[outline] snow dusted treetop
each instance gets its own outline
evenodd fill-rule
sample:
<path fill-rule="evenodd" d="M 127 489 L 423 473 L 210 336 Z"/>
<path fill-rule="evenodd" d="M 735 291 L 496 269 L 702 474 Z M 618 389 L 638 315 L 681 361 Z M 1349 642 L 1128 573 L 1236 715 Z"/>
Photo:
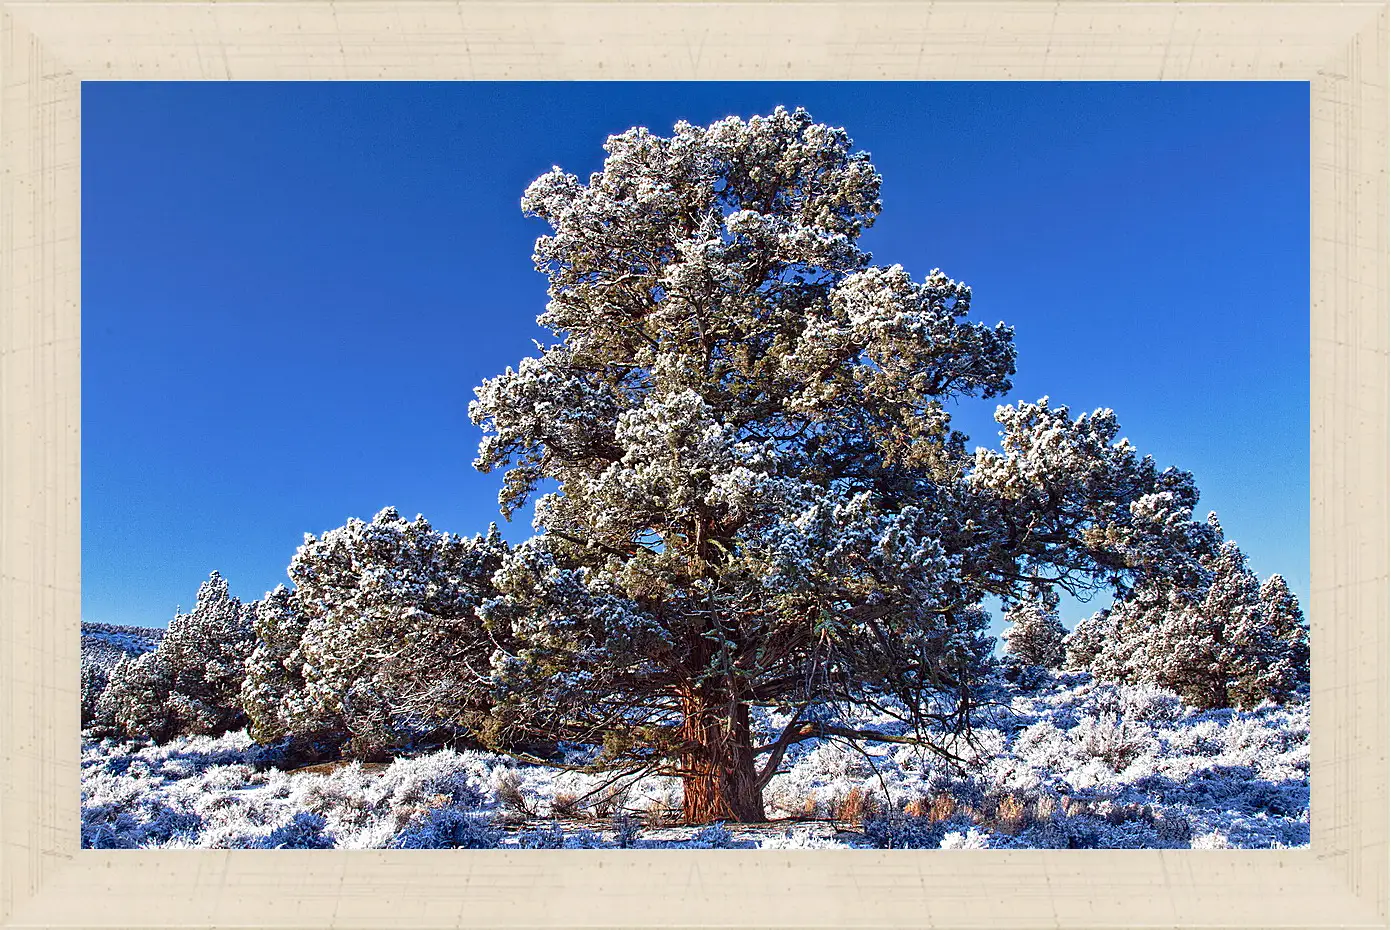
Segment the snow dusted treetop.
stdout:
<path fill-rule="evenodd" d="M 880 212 L 880 176 L 842 130 L 816 124 L 805 111 L 777 109 L 771 116 L 677 125 L 669 138 L 637 128 L 608 139 L 604 167 L 585 182 L 556 168 L 529 186 L 521 205 L 553 229 L 537 241 L 533 260 L 549 281 L 549 304 L 538 319 L 558 340 L 480 387 L 469 413 L 485 431 L 476 466 L 506 469 L 499 504 L 510 516 L 545 478 L 560 486 L 536 502 L 537 537 L 517 550 L 497 580 L 504 596 L 482 607 L 493 634 L 507 641 L 494 660 L 498 680 L 531 716 L 542 710 L 572 739 L 608 742 L 610 760 L 638 761 L 685 778 L 685 815 L 691 820 L 762 819 L 761 791 L 790 742 L 831 731 L 796 717 L 757 766 L 748 709 L 758 703 L 811 709 L 833 699 L 861 701 L 886 691 L 902 698 L 912 721 L 960 719 L 981 653 L 979 601 L 988 591 L 1013 599 L 1030 581 L 1075 587 L 1130 571 L 1183 536 L 1196 492 L 1183 472 L 1161 472 L 1116 438 L 1115 418 L 1105 412 L 1075 420 L 1045 403 L 1000 409 L 1006 448 L 972 458 L 943 405 L 953 397 L 994 397 L 1010 391 L 1016 356 L 1009 327 L 970 321 L 971 290 L 936 269 L 917 281 L 903 267 L 875 267 L 856 241 Z"/>

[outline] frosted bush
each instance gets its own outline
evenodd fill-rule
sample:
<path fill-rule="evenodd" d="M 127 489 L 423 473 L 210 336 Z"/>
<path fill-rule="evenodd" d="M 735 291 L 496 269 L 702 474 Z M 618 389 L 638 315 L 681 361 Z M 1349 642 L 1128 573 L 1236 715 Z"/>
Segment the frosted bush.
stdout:
<path fill-rule="evenodd" d="M 973 827 L 963 831 L 952 831 L 946 834 L 941 841 L 939 848 L 944 849 L 982 849 L 989 848 L 989 834 Z"/>
<path fill-rule="evenodd" d="M 705 827 L 698 831 L 687 845 L 691 848 L 710 849 L 724 849 L 735 848 L 739 845 L 727 827 L 722 823 L 716 823 Z"/>
<path fill-rule="evenodd" d="M 1169 725 L 1179 720 L 1184 712 L 1184 706 L 1180 698 L 1172 692 L 1152 686 L 1139 686 L 1124 690 L 1121 699 L 1121 711 L 1127 719 L 1155 725 Z"/>
<path fill-rule="evenodd" d="M 947 832 L 970 829 L 970 822 L 964 818 L 956 818 L 940 821 L 933 821 L 924 817 L 907 815 L 900 811 L 890 811 L 865 817 L 862 827 L 866 840 L 877 848 L 892 849 L 938 848 Z"/>
<path fill-rule="evenodd" d="M 488 849 L 497 847 L 503 835 L 489 816 L 466 812 L 453 808 L 431 809 L 425 816 L 397 835 L 390 844 L 393 848 L 408 849 L 457 848 L 472 849 Z"/>
<path fill-rule="evenodd" d="M 522 832 L 519 836 L 517 846 L 524 849 L 560 849 L 565 847 L 565 833 L 557 825 L 552 825 Z"/>
<path fill-rule="evenodd" d="M 636 817 L 626 813 L 618 813 L 613 820 L 613 824 L 615 831 L 615 842 L 619 848 L 625 849 L 634 847 L 637 843 L 641 828 L 640 823 Z"/>
<path fill-rule="evenodd" d="M 325 832 L 326 822 L 322 817 L 308 812 L 300 811 L 292 814 L 289 819 L 266 829 L 256 829 L 253 824 L 251 829 L 240 829 L 235 825 L 230 824 L 214 829 L 205 836 L 203 845 L 212 848 L 243 849 L 307 849 L 334 848 L 334 836 Z"/>
<path fill-rule="evenodd" d="M 810 830 L 804 828 L 795 830 L 790 829 L 781 835 L 766 838 L 761 841 L 760 848 L 765 849 L 787 850 L 800 849 L 817 849 L 840 848 L 840 844 L 830 840 L 814 836 Z"/>
<path fill-rule="evenodd" d="M 1082 721 L 1074 731 L 1081 753 L 1090 758 L 1102 761 L 1114 772 L 1122 772 L 1143 755 L 1157 751 L 1159 745 L 1151 736 L 1139 727 L 1113 714 L 1109 714 L 1100 719 L 1089 718 Z"/>

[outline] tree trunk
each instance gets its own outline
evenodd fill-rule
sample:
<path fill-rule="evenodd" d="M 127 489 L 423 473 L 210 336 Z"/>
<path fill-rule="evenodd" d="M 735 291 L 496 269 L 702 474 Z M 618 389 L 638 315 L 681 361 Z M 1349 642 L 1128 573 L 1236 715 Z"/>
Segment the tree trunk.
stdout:
<path fill-rule="evenodd" d="M 685 718 L 681 732 L 685 748 L 682 755 L 684 817 L 687 823 L 734 822 L 762 822 L 766 820 L 761 790 L 758 786 L 751 735 L 748 706 L 702 687 L 683 699 Z"/>

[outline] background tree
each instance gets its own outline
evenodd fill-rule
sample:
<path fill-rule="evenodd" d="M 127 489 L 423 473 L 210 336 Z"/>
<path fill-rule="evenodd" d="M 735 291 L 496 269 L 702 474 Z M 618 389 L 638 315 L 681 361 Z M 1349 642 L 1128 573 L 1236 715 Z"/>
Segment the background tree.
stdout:
<path fill-rule="evenodd" d="M 1196 580 L 1152 574 L 1107 612 L 1089 668 L 1098 678 L 1167 687 L 1195 706 L 1209 708 L 1234 706 L 1249 708 L 1265 700 L 1286 701 L 1308 676 L 1308 634 L 1298 602 L 1278 574 L 1262 585 L 1247 566 L 1245 556 L 1235 542 L 1225 539 L 1214 515 L 1209 517 L 1207 537 L 1196 558 L 1205 572 Z"/>
<path fill-rule="evenodd" d="M 1064 668 L 1071 671 L 1095 671 L 1093 667 L 1107 640 L 1113 635 L 1114 625 L 1110 620 L 1111 608 L 1107 607 L 1082 620 L 1064 638 L 1063 644 L 1065 656 Z"/>
<path fill-rule="evenodd" d="M 1007 393 L 1016 358 L 1010 328 L 970 322 L 971 290 L 935 269 L 920 283 L 898 266 L 876 268 L 856 240 L 880 212 L 880 176 L 844 132 L 780 108 L 770 116 L 677 126 L 669 138 L 638 128 L 608 139 L 604 167 L 585 182 L 556 168 L 527 188 L 522 207 L 554 229 L 537 241 L 533 260 L 549 280 L 549 303 L 539 319 L 559 340 L 479 388 L 470 415 L 485 431 L 476 466 L 506 469 L 499 503 L 509 517 L 545 479 L 559 486 L 536 501 L 536 538 L 516 548 L 496 578 L 502 596 L 481 606 L 498 643 L 499 733 L 536 727 L 606 747 L 599 764 L 667 772 L 684 778 L 684 816 L 692 821 L 763 819 L 761 792 L 789 744 L 820 736 L 912 740 L 948 750 L 929 736 L 963 729 L 983 663 L 981 600 L 990 593 L 1013 601 L 1029 583 L 1072 591 L 1129 578 L 1162 562 L 1181 575 L 1197 492 L 1187 473 L 1159 469 L 1120 440 L 1110 411 L 1075 418 L 1044 401 L 999 409 L 1003 448 L 969 455 L 946 410 L 949 401 Z M 911 734 L 848 732 L 823 711 L 836 702 L 871 703 L 899 716 Z M 786 707 L 791 721 L 761 747 L 752 732 L 751 707 Z"/>
<path fill-rule="evenodd" d="M 1063 641 L 1067 632 L 1060 619 L 1057 608 L 1060 600 L 1057 594 L 1049 590 L 1031 590 L 1025 598 L 1012 605 L 1006 610 L 1004 618 L 1008 626 L 1002 634 L 1006 654 L 1021 663 L 1051 669 L 1060 668 L 1064 659 Z"/>
<path fill-rule="evenodd" d="M 411 745 L 424 738 L 483 727 L 491 700 L 490 659 L 493 648 L 474 609 L 493 592 L 490 580 L 508 550 L 494 526 L 487 535 L 466 539 L 434 530 L 422 516 L 408 522 L 393 508 L 385 508 L 369 522 L 353 520 L 316 538 L 308 534 L 288 567 L 295 589 L 277 588 L 259 605 L 255 620 L 258 642 L 242 694 L 256 739 L 264 741 L 290 736 L 300 745 L 366 757 Z"/>
<path fill-rule="evenodd" d="M 98 722 L 98 709 L 100 700 L 109 683 L 112 666 L 108 666 L 92 660 L 84 653 L 81 659 L 80 674 L 81 702 L 81 725 L 84 729 Z"/>
<path fill-rule="evenodd" d="M 254 642 L 249 617 L 251 608 L 230 595 L 226 580 L 215 570 L 199 588 L 192 611 L 174 616 L 155 650 L 118 665 L 98 706 L 102 716 L 109 716 L 121 733 L 162 741 L 178 734 L 214 735 L 246 725 L 239 696 L 246 663 Z"/>

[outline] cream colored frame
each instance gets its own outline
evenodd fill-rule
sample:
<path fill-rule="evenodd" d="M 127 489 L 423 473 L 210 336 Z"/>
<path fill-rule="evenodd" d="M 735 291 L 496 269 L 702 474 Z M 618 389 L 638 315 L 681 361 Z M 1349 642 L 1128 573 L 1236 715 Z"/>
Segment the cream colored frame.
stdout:
<path fill-rule="evenodd" d="M 283 927 L 641 926 L 810 927 L 1386 926 L 1388 899 L 1387 6 L 1381 2 L 546 2 L 0 2 L 0 608 L 0 779 L 0 924 L 16 927 L 276 926 Z M 78 850 L 78 643 L 80 564 L 79 83 L 84 80 L 426 79 L 1279 79 L 1311 82 L 1311 341 L 1313 722 L 1313 848 L 1295 851 L 650 853 L 598 852 L 107 852 Z"/>

